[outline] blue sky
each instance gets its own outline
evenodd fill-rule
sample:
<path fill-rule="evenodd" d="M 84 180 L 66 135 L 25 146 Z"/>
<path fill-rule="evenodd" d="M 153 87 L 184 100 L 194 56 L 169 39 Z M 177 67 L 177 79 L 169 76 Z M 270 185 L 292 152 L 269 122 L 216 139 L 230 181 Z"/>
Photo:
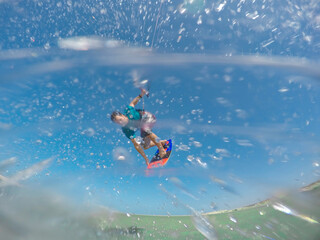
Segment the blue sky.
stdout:
<path fill-rule="evenodd" d="M 269 197 L 275 190 L 302 186 L 319 179 L 319 107 L 319 79 L 302 68 L 308 65 L 301 57 L 308 58 L 313 65 L 318 66 L 313 60 L 319 53 L 319 33 L 316 29 L 319 24 L 316 20 L 310 21 L 310 15 L 316 19 L 316 10 L 320 7 L 313 1 L 295 3 L 301 8 L 295 8 L 291 2 L 279 4 L 273 1 L 266 3 L 232 3 L 220 1 L 162 2 L 149 3 L 142 1 L 138 3 L 98 3 L 91 1 L 73 3 L 69 1 L 16 2 L 0 2 L 0 16 L 10 21 L 2 21 L 4 30 L 0 36 L 2 62 L 0 70 L 4 77 L 0 81 L 0 133 L 1 160 L 16 156 L 19 163 L 2 174 L 9 176 L 51 156 L 55 159 L 51 166 L 30 180 L 33 184 L 45 185 L 76 200 L 93 202 L 122 211 L 150 214 L 181 214 L 190 213 L 181 205 L 172 203 L 160 186 L 175 194 L 180 201 L 197 209 L 207 211 L 243 206 Z M 166 168 L 146 174 L 143 158 L 138 155 L 118 127 L 110 121 L 109 116 L 113 110 L 122 109 L 140 92 L 133 83 L 133 72 L 138 73 L 140 80 L 147 79 L 151 82 L 151 98 L 145 98 L 145 108 L 156 115 L 158 121 L 154 131 L 161 138 L 173 138 L 174 150 Z M 186 65 L 175 62 L 167 65 L 137 64 L 125 64 L 126 60 L 132 57 L 142 58 L 151 47 L 153 35 L 153 54 L 149 59 L 156 61 L 161 57 L 168 62 L 174 52 L 191 59 Z M 81 41 L 76 36 L 87 36 L 89 51 L 66 50 L 58 47 L 63 39 L 71 38 L 73 47 Z M 231 63 L 214 64 L 193 62 L 191 54 L 200 54 L 204 57 L 228 56 Z M 301 64 L 302 69 L 273 67 L 279 62 L 274 56 L 282 57 L 280 61 Z M 114 51 L 104 46 L 107 39 L 115 39 L 125 46 Z M 257 55 L 256 61 L 269 62 L 258 66 L 252 59 L 252 66 L 242 63 L 252 55 Z M 114 156 L 116 151 L 126 154 L 126 162 L 119 162 Z M 9 49 L 17 49 L 12 58 L 6 57 Z M 232 56 L 244 56 L 239 61 Z M 32 56 L 23 58 L 25 51 Z M 147 152 L 151 157 L 155 149 Z M 159 23 L 154 31 L 157 17 Z"/>

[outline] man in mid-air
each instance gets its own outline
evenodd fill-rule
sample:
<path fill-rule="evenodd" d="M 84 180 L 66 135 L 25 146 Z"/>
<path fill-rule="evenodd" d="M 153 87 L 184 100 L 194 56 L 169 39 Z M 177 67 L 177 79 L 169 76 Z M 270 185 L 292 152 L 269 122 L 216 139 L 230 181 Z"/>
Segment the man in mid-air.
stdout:
<path fill-rule="evenodd" d="M 135 148 L 142 156 L 145 160 L 147 165 L 149 164 L 149 160 L 144 151 L 154 146 L 158 146 L 160 158 L 166 156 L 166 152 L 163 146 L 167 140 L 159 141 L 158 138 L 151 130 L 156 121 L 156 119 L 154 115 L 146 111 L 137 109 L 134 108 L 139 101 L 146 93 L 145 89 L 141 89 L 141 93 L 135 98 L 131 102 L 125 109 L 124 114 L 123 114 L 118 111 L 114 111 L 111 116 L 111 120 L 116 123 L 122 126 L 122 130 L 126 137 L 130 139 L 133 144 Z M 138 140 L 137 142 L 135 132 L 140 129 L 142 141 L 139 145 Z"/>

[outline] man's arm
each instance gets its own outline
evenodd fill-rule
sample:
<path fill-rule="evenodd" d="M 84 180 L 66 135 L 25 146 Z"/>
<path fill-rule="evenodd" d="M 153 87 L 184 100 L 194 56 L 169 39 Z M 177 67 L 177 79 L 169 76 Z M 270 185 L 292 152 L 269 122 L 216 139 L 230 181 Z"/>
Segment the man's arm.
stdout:
<path fill-rule="evenodd" d="M 146 155 L 142 147 L 138 143 L 134 137 L 132 140 L 131 138 L 131 141 L 134 145 L 135 149 L 140 153 L 145 160 L 147 165 L 149 164 L 149 160 Z"/>
<path fill-rule="evenodd" d="M 143 89 L 141 89 L 141 93 L 135 98 L 133 99 L 129 105 L 129 106 L 134 107 L 145 94 L 147 92 Z"/>

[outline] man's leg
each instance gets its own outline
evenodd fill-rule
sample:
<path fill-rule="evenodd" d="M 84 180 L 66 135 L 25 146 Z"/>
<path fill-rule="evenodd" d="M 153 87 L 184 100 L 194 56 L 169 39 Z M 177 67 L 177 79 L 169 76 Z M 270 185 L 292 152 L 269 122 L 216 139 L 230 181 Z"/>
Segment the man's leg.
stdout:
<path fill-rule="evenodd" d="M 146 150 L 152 147 L 156 146 L 156 145 L 148 136 L 144 138 L 144 144 L 142 145 L 144 149 L 145 150 Z M 165 144 L 166 144 L 167 140 L 161 140 L 160 142 L 163 147 Z"/>
<path fill-rule="evenodd" d="M 152 141 L 150 142 L 149 146 L 143 146 L 147 148 L 144 149 L 147 149 L 154 146 L 157 146 L 159 150 L 160 157 L 164 157 L 166 153 L 166 152 L 163 147 L 164 143 L 165 145 L 166 140 L 161 141 L 157 141 L 158 137 L 153 133 L 152 132 L 146 137 L 148 138 Z"/>
<path fill-rule="evenodd" d="M 149 163 L 149 161 L 144 151 L 143 150 L 143 149 L 140 145 L 140 143 L 139 145 L 134 137 L 132 140 L 131 138 L 132 143 L 133 143 L 135 148 L 142 156 L 145 160 L 147 166 Z"/>
<path fill-rule="evenodd" d="M 144 148 L 147 149 L 153 146 L 157 146 L 159 150 L 159 153 L 160 157 L 164 157 L 166 153 L 166 152 L 163 147 L 163 141 L 159 141 L 157 140 L 158 138 L 151 130 L 156 121 L 156 119 L 154 115 L 148 112 L 144 112 L 143 117 L 142 115 L 142 120 L 141 137 L 142 137 L 147 140 L 145 145 Z"/>

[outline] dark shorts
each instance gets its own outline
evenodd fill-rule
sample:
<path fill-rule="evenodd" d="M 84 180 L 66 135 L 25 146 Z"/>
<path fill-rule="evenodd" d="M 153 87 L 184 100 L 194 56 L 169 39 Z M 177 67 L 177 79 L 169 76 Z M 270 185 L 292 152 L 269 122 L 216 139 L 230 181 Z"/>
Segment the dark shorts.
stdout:
<path fill-rule="evenodd" d="M 144 112 L 142 113 L 141 124 L 141 136 L 143 139 L 152 133 L 152 128 L 156 122 L 156 117 L 152 114 L 148 112 Z"/>

